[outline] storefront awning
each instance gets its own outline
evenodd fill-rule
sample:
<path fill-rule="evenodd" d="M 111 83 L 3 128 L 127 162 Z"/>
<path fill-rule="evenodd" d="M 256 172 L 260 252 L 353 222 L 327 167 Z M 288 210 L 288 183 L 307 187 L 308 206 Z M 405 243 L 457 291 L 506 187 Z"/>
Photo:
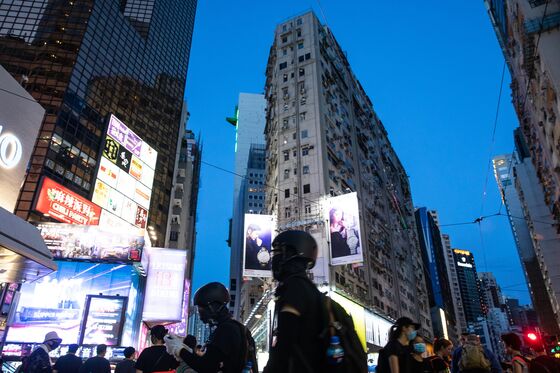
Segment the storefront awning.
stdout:
<path fill-rule="evenodd" d="M 32 282 L 58 269 L 51 254 L 43 240 L 37 228 L 25 221 L 0 207 L 0 282 L 17 283 Z"/>

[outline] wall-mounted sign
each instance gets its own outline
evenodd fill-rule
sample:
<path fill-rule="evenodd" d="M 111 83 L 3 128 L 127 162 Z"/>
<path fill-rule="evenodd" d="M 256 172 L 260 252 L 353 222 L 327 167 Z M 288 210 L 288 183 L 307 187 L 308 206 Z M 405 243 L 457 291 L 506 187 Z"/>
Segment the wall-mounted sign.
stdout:
<path fill-rule="evenodd" d="M 148 262 L 146 292 L 144 301 L 143 316 L 144 321 L 162 322 L 169 321 L 180 321 L 182 314 L 182 307 L 184 288 L 184 281 L 186 266 L 186 250 L 178 249 L 150 248 L 146 250 L 148 257 Z"/>
<path fill-rule="evenodd" d="M 47 246 L 55 259 L 82 260 L 96 262 L 114 262 L 121 263 L 140 262 L 145 243 L 142 229 L 130 230 L 131 229 L 110 230 L 97 226 L 74 225 L 55 223 L 42 223 L 37 226 Z"/>
<path fill-rule="evenodd" d="M 155 172 L 155 166 L 157 158 L 157 152 L 146 143 L 115 116 L 111 115 L 109 120 L 105 142 L 105 146 L 102 155 L 92 197 L 92 201 L 100 206 L 106 211 L 139 228 L 145 228 L 148 215 Z"/>
<path fill-rule="evenodd" d="M 15 207 L 19 194 L 20 189 L 25 178 L 26 170 L 44 115 L 44 110 L 33 98 L 4 68 L 0 65 L 0 85 L 3 89 L 0 93 L 0 207 L 12 212 Z"/>
<path fill-rule="evenodd" d="M 68 224 L 89 225 L 98 225 L 101 212 L 101 208 L 95 204 L 73 192 L 49 178 L 44 176 L 40 191 L 35 206 L 36 210 L 57 220 Z"/>

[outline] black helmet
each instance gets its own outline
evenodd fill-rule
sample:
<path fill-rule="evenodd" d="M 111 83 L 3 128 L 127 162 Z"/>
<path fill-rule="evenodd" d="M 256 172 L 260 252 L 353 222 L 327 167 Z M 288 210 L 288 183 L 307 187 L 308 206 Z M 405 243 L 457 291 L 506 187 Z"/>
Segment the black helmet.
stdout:
<path fill-rule="evenodd" d="M 213 304 L 220 305 L 224 305 L 230 302 L 230 295 L 228 291 L 222 283 L 216 282 L 212 282 L 205 285 L 198 289 L 194 296 L 194 305 L 198 306 L 202 306 L 206 307 Z"/>
<path fill-rule="evenodd" d="M 314 238 L 308 232 L 296 230 L 281 232 L 274 240 L 272 244 L 273 259 L 272 264 L 273 274 L 276 279 L 280 279 L 283 274 L 287 263 L 295 261 L 304 263 L 306 269 L 310 269 L 314 267 L 317 258 L 318 250 L 317 244 Z"/>

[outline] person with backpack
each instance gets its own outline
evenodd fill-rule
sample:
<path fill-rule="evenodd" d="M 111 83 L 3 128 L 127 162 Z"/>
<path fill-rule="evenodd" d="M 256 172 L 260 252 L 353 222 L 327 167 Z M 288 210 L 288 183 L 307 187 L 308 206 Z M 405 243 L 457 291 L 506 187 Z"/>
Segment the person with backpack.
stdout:
<path fill-rule="evenodd" d="M 320 292 L 307 275 L 307 271 L 315 266 L 318 249 L 315 239 L 306 231 L 292 230 L 280 233 L 272 242 L 272 270 L 274 279 L 278 282 L 275 294 L 276 299 L 271 346 L 268 362 L 264 370 L 265 373 L 321 373 L 338 372 L 367 373 L 367 356 L 358 338 L 351 318 L 339 304 Z"/>
<path fill-rule="evenodd" d="M 453 350 L 453 346 L 452 342 L 444 338 L 438 338 L 434 344 L 434 349 L 435 355 L 425 358 L 426 371 L 434 373 L 450 373 L 450 367 L 448 362 Z"/>
<path fill-rule="evenodd" d="M 62 339 L 58 336 L 56 332 L 52 331 L 46 334 L 44 342 L 37 347 L 21 365 L 21 372 L 26 373 L 52 373 L 52 365 L 49 353 L 59 347 L 62 341 Z"/>
<path fill-rule="evenodd" d="M 238 373 L 247 368 L 254 373 L 258 372 L 255 344 L 250 332 L 244 325 L 233 319 L 227 307 L 230 300 L 229 293 L 222 283 L 212 282 L 201 287 L 194 295 L 194 304 L 197 308 L 202 322 L 210 325 L 213 330 L 205 347 L 205 353 L 201 356 L 190 346 L 184 344 L 181 336 L 169 335 L 165 337 L 165 343 L 168 353 L 183 361 L 198 373 Z"/>
<path fill-rule="evenodd" d="M 540 345 L 540 346 L 534 348 L 536 356 L 532 359 L 529 365 L 529 373 L 560 373 L 560 359 L 549 356 L 546 353 L 544 346 Z"/>
<path fill-rule="evenodd" d="M 502 369 L 495 355 L 489 350 L 481 345 L 479 338 L 476 334 L 469 334 L 466 338 L 461 348 L 457 349 L 453 354 L 452 369 L 452 373 L 501 373 Z"/>
<path fill-rule="evenodd" d="M 175 358 L 167 353 L 164 343 L 164 337 L 167 335 L 168 331 L 163 325 L 156 325 L 150 329 L 150 339 L 152 346 L 145 348 L 140 354 L 136 362 L 135 367 L 137 373 L 148 373 L 169 371 L 177 368 L 179 364 Z"/>
<path fill-rule="evenodd" d="M 420 324 L 407 317 L 401 317 L 391 327 L 389 331 L 389 340 L 380 352 L 378 360 L 378 365 L 376 369 L 376 373 L 411 373 L 409 356 L 411 352 L 410 343 L 416 338 L 418 329 L 420 328 Z"/>
<path fill-rule="evenodd" d="M 521 338 L 517 334 L 513 333 L 508 333 L 501 336 L 501 339 L 505 345 L 506 353 L 512 357 L 511 362 L 512 369 L 512 373 L 529 373 L 529 368 L 530 360 L 521 353 L 521 349 L 522 343 Z"/>

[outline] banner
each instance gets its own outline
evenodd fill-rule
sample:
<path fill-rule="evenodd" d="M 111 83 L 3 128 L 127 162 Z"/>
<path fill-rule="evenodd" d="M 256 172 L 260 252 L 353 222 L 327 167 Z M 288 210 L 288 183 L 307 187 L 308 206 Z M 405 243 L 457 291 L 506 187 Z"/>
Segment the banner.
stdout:
<path fill-rule="evenodd" d="M 106 230 L 98 226 L 84 226 L 54 223 L 40 223 L 37 226 L 47 246 L 55 259 L 80 260 L 93 262 L 116 263 L 121 263 L 140 262 L 145 243 L 142 230 L 136 229 L 135 233 L 133 229 L 123 230 L 118 232 Z"/>
<path fill-rule="evenodd" d="M 244 228 L 245 238 L 243 256 L 244 260 L 243 271 L 243 277 L 272 277 L 271 243 L 273 238 L 272 236 L 276 226 L 272 215 L 249 214 L 245 214 L 244 219 Z"/>
<path fill-rule="evenodd" d="M 70 224 L 85 225 L 98 225 L 101 213 L 101 208 L 88 200 L 71 191 L 60 184 L 47 177 L 44 177 L 38 197 L 35 206 L 36 210 L 59 221 Z"/>
<path fill-rule="evenodd" d="M 340 265 L 363 262 L 363 252 L 360 228 L 359 210 L 356 192 L 329 198 L 326 203 L 327 207 L 325 210 L 328 214 L 327 219 L 329 223 L 330 250 L 331 258 L 331 265 Z"/>

